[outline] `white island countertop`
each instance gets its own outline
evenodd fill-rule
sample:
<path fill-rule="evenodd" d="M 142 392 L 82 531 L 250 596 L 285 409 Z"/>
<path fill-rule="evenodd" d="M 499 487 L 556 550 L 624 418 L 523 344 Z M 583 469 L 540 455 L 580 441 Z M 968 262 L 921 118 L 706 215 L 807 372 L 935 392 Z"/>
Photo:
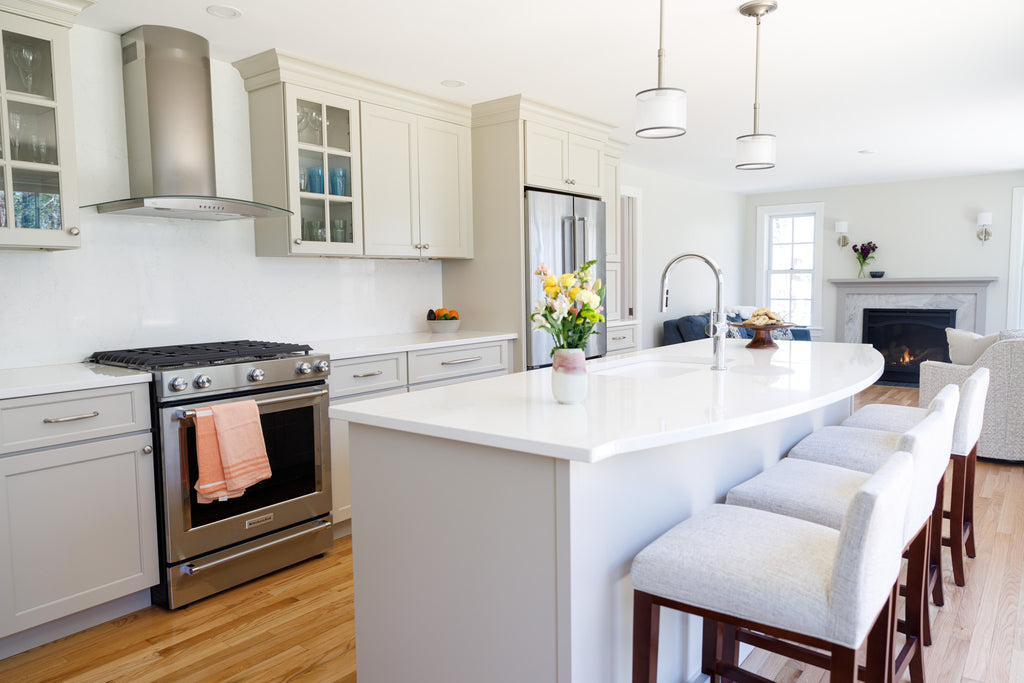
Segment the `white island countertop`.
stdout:
<path fill-rule="evenodd" d="M 0 369 L 0 400 L 70 391 L 110 387 L 128 384 L 148 383 L 151 379 L 151 374 L 147 372 L 112 366 L 107 366 L 90 363 L 71 363 L 64 364 L 5 369 Z"/>
<path fill-rule="evenodd" d="M 597 462 L 616 455 L 711 436 L 780 420 L 843 400 L 872 384 L 883 372 L 883 358 L 871 345 L 780 340 L 777 350 L 745 349 L 746 340 L 726 340 L 727 371 L 717 372 L 710 369 L 712 348 L 710 339 L 588 361 L 589 387 L 585 401 L 578 405 L 559 405 L 550 394 L 550 368 L 331 407 L 330 417 L 372 426 L 582 462 Z"/>

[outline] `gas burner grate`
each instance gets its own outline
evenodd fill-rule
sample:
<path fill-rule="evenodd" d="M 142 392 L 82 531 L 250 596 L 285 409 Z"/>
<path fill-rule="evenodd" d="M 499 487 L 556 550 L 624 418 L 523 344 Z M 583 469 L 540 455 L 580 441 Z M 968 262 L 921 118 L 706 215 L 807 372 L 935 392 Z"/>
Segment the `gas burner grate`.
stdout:
<path fill-rule="evenodd" d="M 152 370 L 164 369 L 188 365 L 235 363 L 309 353 L 312 349 L 309 345 L 248 340 L 153 347 L 96 352 L 89 357 L 88 361 L 100 364 Z"/>

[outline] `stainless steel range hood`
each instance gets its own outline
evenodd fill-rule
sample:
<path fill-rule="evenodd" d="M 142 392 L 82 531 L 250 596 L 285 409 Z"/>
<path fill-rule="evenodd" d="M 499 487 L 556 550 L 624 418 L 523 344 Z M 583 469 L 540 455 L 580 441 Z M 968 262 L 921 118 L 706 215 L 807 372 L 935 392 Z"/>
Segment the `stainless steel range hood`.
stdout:
<path fill-rule="evenodd" d="M 122 35 L 122 57 L 131 198 L 93 205 L 100 212 L 201 220 L 228 220 L 290 215 L 290 211 L 261 203 L 216 197 L 209 46 L 206 38 L 177 28 L 144 25 Z"/>

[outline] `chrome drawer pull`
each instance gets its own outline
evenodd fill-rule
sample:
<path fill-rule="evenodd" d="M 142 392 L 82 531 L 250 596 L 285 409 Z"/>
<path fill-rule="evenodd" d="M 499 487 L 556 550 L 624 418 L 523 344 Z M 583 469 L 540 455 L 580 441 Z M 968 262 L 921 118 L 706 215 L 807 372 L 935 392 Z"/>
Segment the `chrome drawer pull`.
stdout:
<path fill-rule="evenodd" d="M 440 362 L 442 366 L 454 365 L 458 365 L 482 360 L 482 356 L 477 356 L 473 357 Z"/>
<path fill-rule="evenodd" d="M 63 423 L 82 420 L 92 418 L 99 416 L 99 411 L 92 411 L 91 413 L 57 418 L 44 418 L 42 423 L 51 424 Z"/>
<path fill-rule="evenodd" d="M 627 339 L 627 337 L 625 336 L 618 336 L 610 338 L 614 341 L 619 341 Z"/>
<path fill-rule="evenodd" d="M 354 374 L 352 378 L 364 378 L 376 376 L 383 374 L 383 370 L 376 370 L 376 371 L 358 374 Z"/>
<path fill-rule="evenodd" d="M 181 566 L 181 572 L 193 576 L 204 570 L 208 570 L 221 564 L 235 560 L 278 544 L 293 540 L 308 534 L 318 532 L 325 526 L 330 526 L 332 522 L 325 520 L 318 520 L 314 526 L 290 535 L 282 537 L 256 547 L 250 548 L 229 556 L 201 564 L 191 563 Z"/>

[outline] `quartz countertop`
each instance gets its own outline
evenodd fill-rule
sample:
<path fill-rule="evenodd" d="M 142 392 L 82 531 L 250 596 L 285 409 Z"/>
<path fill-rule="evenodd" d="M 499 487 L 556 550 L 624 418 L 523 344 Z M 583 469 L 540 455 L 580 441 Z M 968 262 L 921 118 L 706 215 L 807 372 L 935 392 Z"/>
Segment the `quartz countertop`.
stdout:
<path fill-rule="evenodd" d="M 328 353 L 332 361 L 358 357 L 409 351 L 484 342 L 514 340 L 518 335 L 514 333 L 501 333 L 482 331 L 460 330 L 452 333 L 415 332 L 306 342 L 317 352 Z"/>
<path fill-rule="evenodd" d="M 0 399 L 7 399 L 54 393 L 150 382 L 151 374 L 147 372 L 112 366 L 107 366 L 90 363 L 65 364 L 5 369 L 0 369 Z"/>
<path fill-rule="evenodd" d="M 595 462 L 617 455 L 752 427 L 796 415 L 846 399 L 872 384 L 883 372 L 883 358 L 871 345 L 779 340 L 777 350 L 746 349 L 747 340 L 726 340 L 727 371 L 711 371 L 712 340 L 707 339 L 588 361 L 589 389 L 583 404 L 559 405 L 551 395 L 551 368 L 519 373 L 331 407 L 330 417 L 357 423 L 570 460 Z"/>

